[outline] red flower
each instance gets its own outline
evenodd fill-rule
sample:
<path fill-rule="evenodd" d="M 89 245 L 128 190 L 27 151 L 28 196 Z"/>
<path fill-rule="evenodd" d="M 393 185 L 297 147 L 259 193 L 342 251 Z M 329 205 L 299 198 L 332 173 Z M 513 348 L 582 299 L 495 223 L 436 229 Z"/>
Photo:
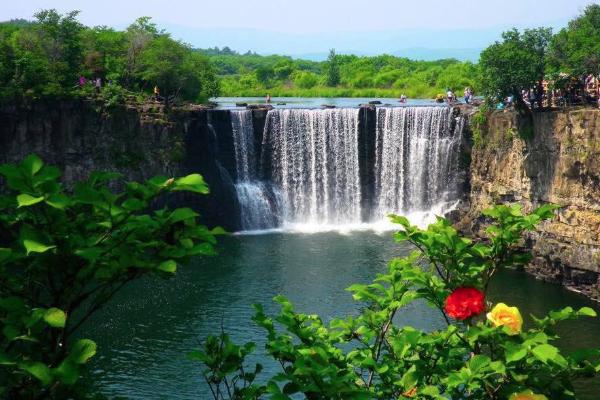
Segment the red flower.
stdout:
<path fill-rule="evenodd" d="M 451 317 L 458 320 L 464 320 L 483 312 L 485 308 L 484 299 L 484 294 L 480 291 L 474 288 L 468 287 L 461 287 L 453 291 L 447 298 L 445 304 L 445 312 Z"/>

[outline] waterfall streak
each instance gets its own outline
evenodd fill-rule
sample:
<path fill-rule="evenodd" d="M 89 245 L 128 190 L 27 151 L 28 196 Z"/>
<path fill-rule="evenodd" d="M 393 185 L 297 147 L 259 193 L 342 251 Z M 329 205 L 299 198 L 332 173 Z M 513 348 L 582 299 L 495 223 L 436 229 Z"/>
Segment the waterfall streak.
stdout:
<path fill-rule="evenodd" d="M 359 109 L 301 109 L 271 110 L 267 115 L 266 129 L 263 138 L 263 147 L 271 150 L 269 158 L 262 161 L 263 169 L 267 163 L 271 181 L 281 189 L 283 221 L 292 224 L 309 224 L 330 225 L 360 223 L 361 213 L 361 193 L 358 163 L 358 119 Z"/>
<path fill-rule="evenodd" d="M 457 198 L 458 155 L 462 131 L 462 116 L 453 128 L 453 109 L 444 107 L 400 107 L 398 108 L 377 108 L 375 179 L 375 209 L 373 213 L 373 220 L 382 220 L 390 213 L 406 213 L 423 212 L 444 204 L 448 204 Z"/>

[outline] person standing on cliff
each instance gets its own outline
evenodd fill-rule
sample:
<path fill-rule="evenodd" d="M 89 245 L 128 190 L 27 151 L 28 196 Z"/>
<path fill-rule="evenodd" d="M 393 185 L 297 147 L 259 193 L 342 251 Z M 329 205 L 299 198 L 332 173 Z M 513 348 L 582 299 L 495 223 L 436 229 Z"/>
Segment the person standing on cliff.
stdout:
<path fill-rule="evenodd" d="M 102 82 L 100 77 L 97 77 L 95 80 L 95 85 L 96 93 L 99 94 L 101 90 Z"/>
<path fill-rule="evenodd" d="M 265 99 L 266 103 L 270 103 L 271 102 L 271 98 L 270 94 L 267 94 Z"/>
<path fill-rule="evenodd" d="M 160 93 L 158 86 L 154 86 L 153 93 L 154 93 L 154 97 L 155 101 L 159 101 L 159 97 Z"/>
<path fill-rule="evenodd" d="M 465 87 L 464 92 L 464 100 L 465 104 L 470 104 L 471 100 L 472 93 L 470 87 Z"/>

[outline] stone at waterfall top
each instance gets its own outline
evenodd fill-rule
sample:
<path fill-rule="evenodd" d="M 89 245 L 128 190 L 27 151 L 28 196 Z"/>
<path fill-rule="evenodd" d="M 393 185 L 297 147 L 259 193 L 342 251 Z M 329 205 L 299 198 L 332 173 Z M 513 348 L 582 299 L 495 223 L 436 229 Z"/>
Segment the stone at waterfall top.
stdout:
<path fill-rule="evenodd" d="M 432 99 L 409 99 L 404 103 L 400 103 L 399 98 L 321 98 L 317 97 L 313 98 L 291 97 L 274 97 L 269 104 L 275 108 L 320 108 L 324 106 L 333 106 L 340 108 L 358 107 L 364 104 L 375 101 L 380 102 L 382 106 L 396 106 L 400 107 L 409 106 L 443 106 L 447 105 L 437 103 Z M 239 104 L 267 104 L 264 98 L 260 97 L 220 97 L 212 99 L 221 109 L 240 108 Z"/>

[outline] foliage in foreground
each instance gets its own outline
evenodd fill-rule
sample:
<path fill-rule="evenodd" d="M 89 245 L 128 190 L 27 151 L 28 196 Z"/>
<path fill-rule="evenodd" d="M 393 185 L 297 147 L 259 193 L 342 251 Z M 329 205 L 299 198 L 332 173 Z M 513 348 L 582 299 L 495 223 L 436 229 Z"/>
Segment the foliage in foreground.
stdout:
<path fill-rule="evenodd" d="M 300 394 L 309 399 L 504 399 L 517 400 L 574 399 L 572 379 L 593 376 L 600 370 L 599 350 L 583 350 L 565 355 L 551 343 L 558 338 L 552 329 L 558 322 L 582 316 L 596 316 L 590 308 L 575 310 L 569 307 L 550 313 L 525 329 L 519 309 L 502 303 L 494 305 L 484 302 L 490 280 L 499 269 L 526 264 L 530 256 L 518 249 L 523 233 L 534 229 L 536 224 L 551 217 L 556 206 L 546 205 L 524 216 L 518 206 L 498 206 L 483 213 L 494 222 L 487 228 L 487 240 L 480 243 L 461 237 L 448 221 L 441 219 L 424 230 L 411 226 L 407 219 L 397 216 L 391 218 L 402 227 L 395 235 L 397 242 L 410 242 L 417 250 L 408 257 L 391 260 L 387 273 L 379 275 L 370 285 L 353 285 L 348 289 L 363 306 L 359 315 L 333 320 L 327 325 L 319 316 L 296 313 L 292 304 L 282 296 L 274 298 L 281 306 L 281 313 L 275 317 L 267 316 L 260 305 L 256 305 L 255 323 L 264 328 L 267 338 L 266 353 L 282 367 L 276 376 L 260 377 L 261 365 L 248 369 L 245 360 L 255 347 L 252 342 L 239 347 L 225 334 L 209 337 L 200 350 L 190 353 L 189 357 L 205 364 L 204 377 L 216 399 L 291 399 Z M 423 303 L 440 312 L 447 324 L 445 328 L 429 332 L 394 324 L 394 317 L 416 302 Z"/>
<path fill-rule="evenodd" d="M 197 213 L 187 208 L 147 212 L 153 201 L 163 194 L 181 191 L 206 194 L 209 189 L 199 174 L 178 178 L 155 177 L 144 183 L 127 183 L 122 194 L 109 190 L 106 184 L 121 177 L 114 173 L 92 173 L 88 180 L 76 184 L 72 192 L 65 191 L 60 185 L 58 168 L 44 165 L 37 156 L 30 156 L 18 165 L 1 165 L 0 171 L 5 183 L 0 200 L 0 398 L 69 398 L 77 391 L 76 384 L 85 364 L 96 352 L 96 344 L 90 339 L 73 340 L 79 327 L 127 283 L 147 274 L 169 277 L 176 272 L 177 265 L 194 256 L 213 254 L 214 233 L 196 222 Z"/>

